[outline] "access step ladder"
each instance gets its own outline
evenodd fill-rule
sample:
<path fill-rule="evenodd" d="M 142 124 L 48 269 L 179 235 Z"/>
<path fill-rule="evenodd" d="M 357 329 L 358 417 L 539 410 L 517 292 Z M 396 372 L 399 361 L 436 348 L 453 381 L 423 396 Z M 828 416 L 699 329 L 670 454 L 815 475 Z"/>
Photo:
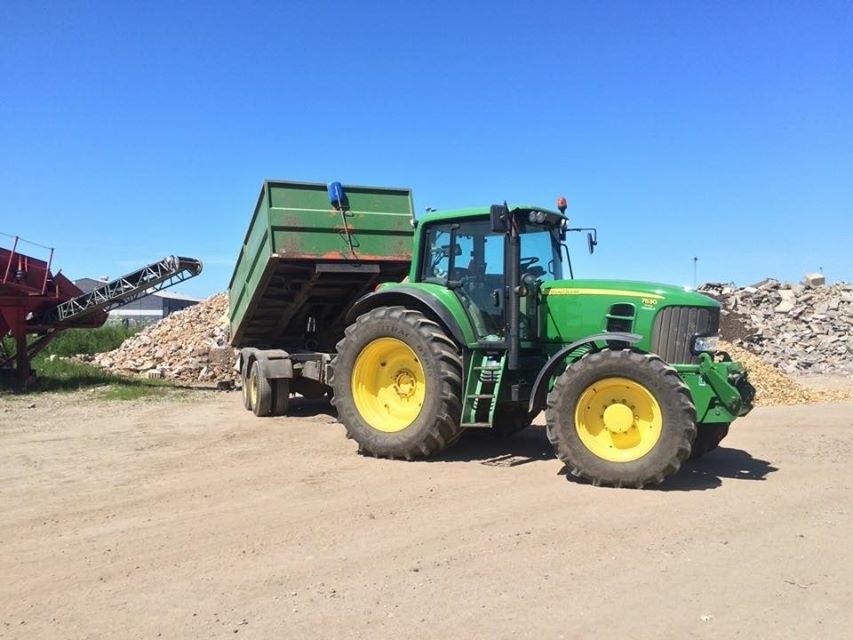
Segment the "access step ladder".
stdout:
<path fill-rule="evenodd" d="M 496 353 L 477 352 L 471 358 L 465 385 L 465 395 L 463 405 L 461 426 L 465 428 L 487 428 L 491 427 L 501 388 L 501 381 L 506 369 L 506 352 Z"/>

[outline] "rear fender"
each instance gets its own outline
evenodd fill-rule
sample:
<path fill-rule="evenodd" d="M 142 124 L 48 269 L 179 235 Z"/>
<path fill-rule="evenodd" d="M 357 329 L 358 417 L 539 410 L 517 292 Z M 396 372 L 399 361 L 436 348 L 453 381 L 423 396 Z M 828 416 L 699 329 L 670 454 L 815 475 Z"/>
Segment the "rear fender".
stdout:
<path fill-rule="evenodd" d="M 237 366 L 240 370 L 243 380 L 247 378 L 253 362 L 257 362 L 261 373 L 267 379 L 293 378 L 293 366 L 289 355 L 286 351 L 278 349 L 267 349 L 245 348 L 240 350 Z"/>
<path fill-rule="evenodd" d="M 349 310 L 346 317 L 348 323 L 352 322 L 359 316 L 375 308 L 386 306 L 401 306 L 420 311 L 435 321 L 445 329 L 459 346 L 463 347 L 474 341 L 474 332 L 469 320 L 452 292 L 448 292 L 458 308 L 452 311 L 446 302 L 427 290 L 403 285 L 384 288 L 378 291 L 368 294 L 357 301 Z"/>

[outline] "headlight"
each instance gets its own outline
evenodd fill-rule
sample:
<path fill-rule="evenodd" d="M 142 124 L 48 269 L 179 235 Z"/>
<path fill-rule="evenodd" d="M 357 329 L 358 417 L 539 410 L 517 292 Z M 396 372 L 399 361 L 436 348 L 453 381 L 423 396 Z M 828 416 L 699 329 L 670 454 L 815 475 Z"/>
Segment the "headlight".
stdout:
<path fill-rule="evenodd" d="M 712 336 L 701 336 L 694 339 L 693 348 L 693 353 L 709 352 L 713 352 L 717 351 L 718 347 L 719 336 L 716 335 Z"/>

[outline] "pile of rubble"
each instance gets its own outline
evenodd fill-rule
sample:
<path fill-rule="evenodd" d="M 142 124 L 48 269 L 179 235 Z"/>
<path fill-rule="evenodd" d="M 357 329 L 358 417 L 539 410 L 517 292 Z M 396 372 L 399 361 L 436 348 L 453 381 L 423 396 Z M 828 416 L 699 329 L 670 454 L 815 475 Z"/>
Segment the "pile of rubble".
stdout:
<path fill-rule="evenodd" d="M 808 274 L 802 284 L 782 283 L 774 279 L 768 279 L 751 286 L 742 287 L 726 284 L 705 284 L 698 290 L 719 300 L 722 304 L 721 337 L 760 356 L 764 360 L 788 374 L 832 374 L 853 375 L 853 284 L 841 282 L 827 286 L 820 274 Z"/>
<path fill-rule="evenodd" d="M 732 359 L 744 365 L 748 373 L 750 383 L 756 388 L 756 405 L 781 405 L 804 404 L 819 402 L 848 401 L 853 400 L 853 393 L 835 390 L 823 390 L 811 389 L 799 384 L 777 368 L 771 365 L 758 356 L 742 348 L 724 341 L 720 341 L 720 349 L 730 354 Z"/>
<path fill-rule="evenodd" d="M 228 309 L 228 297 L 222 292 L 196 305 L 174 313 L 123 342 L 116 350 L 95 355 L 92 360 L 96 365 L 120 373 L 142 374 L 154 378 L 162 378 L 191 383 L 203 382 L 232 385 L 236 378 L 233 368 L 237 353 L 229 346 Z"/>

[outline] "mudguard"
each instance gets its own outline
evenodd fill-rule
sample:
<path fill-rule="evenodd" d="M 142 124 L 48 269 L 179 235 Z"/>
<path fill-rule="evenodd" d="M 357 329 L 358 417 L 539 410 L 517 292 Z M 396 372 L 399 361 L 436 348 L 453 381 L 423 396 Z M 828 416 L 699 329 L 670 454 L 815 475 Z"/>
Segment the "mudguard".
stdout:
<path fill-rule="evenodd" d="M 547 394 L 549 381 L 563 363 L 567 355 L 581 346 L 598 342 L 616 342 L 630 344 L 635 344 L 641 340 L 642 336 L 638 334 L 614 332 L 606 332 L 588 336 L 566 345 L 552 356 L 538 374 L 531 391 L 529 406 L 529 412 L 539 411 L 544 407 Z"/>
<path fill-rule="evenodd" d="M 348 324 L 364 313 L 378 307 L 397 305 L 419 310 L 432 317 L 444 327 L 458 344 L 463 347 L 473 339 L 473 330 L 469 327 L 463 328 L 448 307 L 436 296 L 421 288 L 402 285 L 385 288 L 367 295 L 355 302 L 348 312 L 346 318 Z"/>

